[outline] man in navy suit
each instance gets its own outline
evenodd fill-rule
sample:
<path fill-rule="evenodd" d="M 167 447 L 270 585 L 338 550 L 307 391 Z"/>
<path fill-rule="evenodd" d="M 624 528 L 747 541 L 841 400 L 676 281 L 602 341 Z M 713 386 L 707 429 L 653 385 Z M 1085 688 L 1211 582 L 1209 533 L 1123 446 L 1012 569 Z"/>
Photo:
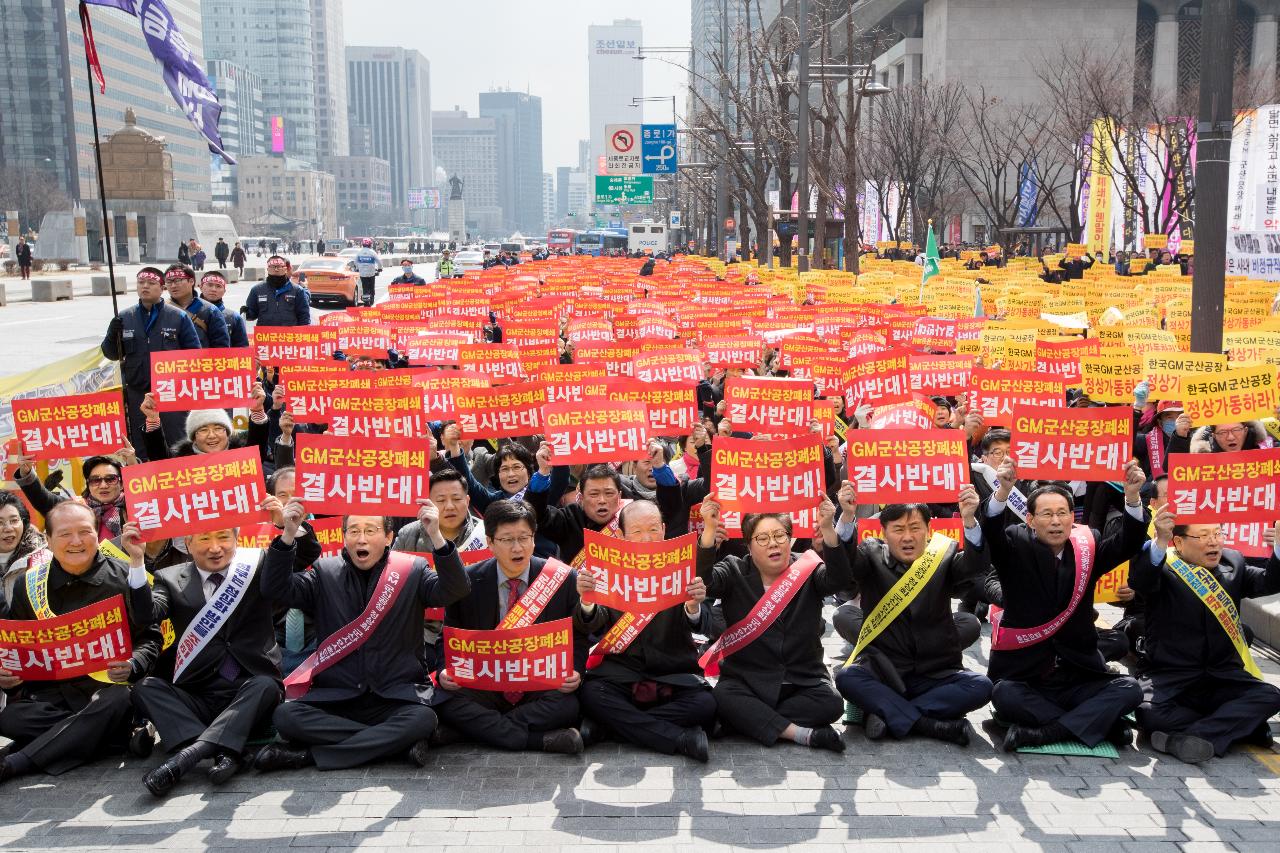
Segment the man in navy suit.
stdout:
<path fill-rule="evenodd" d="M 509 693 L 462 688 L 450 676 L 446 668 L 436 674 L 440 690 L 432 701 L 442 722 L 462 737 L 509 750 L 535 750 L 572 754 L 581 753 L 584 744 L 576 727 L 580 714 L 577 693 L 589 648 L 587 634 L 602 630 L 606 615 L 603 608 L 580 602 L 576 573 L 571 571 L 543 608 L 534 623 L 545 623 L 572 616 L 574 627 L 574 673 L 555 690 Z M 446 607 L 445 626 L 470 630 L 493 630 L 543 572 L 547 561 L 533 556 L 536 521 L 535 509 L 523 500 L 499 500 L 490 504 L 483 515 L 487 545 L 496 556 L 466 568 L 472 591 L 464 598 Z M 447 742 L 449 736 L 443 735 L 438 740 Z"/>

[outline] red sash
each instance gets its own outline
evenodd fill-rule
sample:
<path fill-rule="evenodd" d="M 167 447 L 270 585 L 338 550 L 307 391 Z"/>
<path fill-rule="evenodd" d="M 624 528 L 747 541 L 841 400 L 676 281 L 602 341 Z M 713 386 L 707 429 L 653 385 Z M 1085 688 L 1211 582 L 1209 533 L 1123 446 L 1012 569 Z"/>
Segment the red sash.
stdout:
<path fill-rule="evenodd" d="M 511 607 L 499 623 L 497 629 L 523 628 L 534 624 L 546 605 L 572 573 L 572 569 L 557 559 L 549 558 L 538 576 L 528 587 L 515 605 Z"/>
<path fill-rule="evenodd" d="M 354 620 L 325 639 L 315 652 L 284 680 L 286 699 L 296 700 L 308 692 L 316 675 L 339 662 L 363 645 L 373 633 L 382 619 L 390 610 L 404 588 L 415 558 L 410 554 L 391 552 L 377 588 L 361 614 Z"/>
<path fill-rule="evenodd" d="M 1047 623 L 1032 628 L 1018 628 L 1000 625 L 995 615 L 991 619 L 993 626 L 991 647 L 993 651 L 1015 650 L 1029 647 L 1052 637 L 1075 612 L 1089 587 L 1094 561 L 1094 541 L 1090 529 L 1083 525 L 1073 525 L 1070 536 L 1075 558 L 1075 580 L 1071 598 L 1066 609 Z"/>
<path fill-rule="evenodd" d="M 653 613 L 642 614 L 627 612 L 622 614 L 610 629 L 589 653 L 586 665 L 587 670 L 596 668 L 603 660 L 606 655 L 621 653 L 634 641 L 657 614 Z"/>
<path fill-rule="evenodd" d="M 821 557 L 812 550 L 807 552 L 788 567 L 770 586 L 759 600 L 751 614 L 725 630 L 719 639 L 704 654 L 698 662 L 708 676 L 719 675 L 719 664 L 723 659 L 749 645 L 761 636 L 783 612 L 813 572 L 822 562 Z"/>
<path fill-rule="evenodd" d="M 1158 425 L 1147 433 L 1146 440 L 1152 478 L 1156 478 L 1166 474 L 1164 463 L 1164 448 L 1162 438 L 1162 431 Z"/>

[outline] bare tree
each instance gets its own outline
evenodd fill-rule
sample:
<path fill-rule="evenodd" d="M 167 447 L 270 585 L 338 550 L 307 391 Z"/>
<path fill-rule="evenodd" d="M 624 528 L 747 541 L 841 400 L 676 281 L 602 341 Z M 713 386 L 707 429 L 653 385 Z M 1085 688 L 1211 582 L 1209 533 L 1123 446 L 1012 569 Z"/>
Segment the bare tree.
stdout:
<path fill-rule="evenodd" d="M 54 176 L 43 170 L 19 166 L 0 166 L 0 199 L 4 199 L 6 208 L 18 210 L 21 233 L 39 229 L 45 214 L 54 211 L 71 209 L 73 203 L 62 190 Z"/>

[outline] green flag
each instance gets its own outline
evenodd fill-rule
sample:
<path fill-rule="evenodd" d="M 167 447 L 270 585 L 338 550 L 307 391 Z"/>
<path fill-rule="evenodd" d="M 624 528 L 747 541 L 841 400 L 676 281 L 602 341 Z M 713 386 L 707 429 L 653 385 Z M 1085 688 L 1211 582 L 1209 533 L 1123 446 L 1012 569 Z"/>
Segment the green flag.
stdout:
<path fill-rule="evenodd" d="M 939 274 L 940 270 L 940 259 L 935 235 L 930 221 L 928 225 L 926 250 L 923 266 L 920 293 L 920 301 L 923 302 L 924 288 L 929 279 Z"/>

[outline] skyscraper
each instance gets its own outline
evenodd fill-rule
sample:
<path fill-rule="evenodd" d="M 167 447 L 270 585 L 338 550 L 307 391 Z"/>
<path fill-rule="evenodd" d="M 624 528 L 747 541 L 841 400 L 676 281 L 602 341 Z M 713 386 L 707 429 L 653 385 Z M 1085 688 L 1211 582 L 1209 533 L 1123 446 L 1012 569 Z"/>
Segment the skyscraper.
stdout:
<path fill-rule="evenodd" d="M 499 200 L 499 172 L 498 159 L 499 143 L 498 120 L 491 117 L 471 117 L 463 110 L 433 112 L 433 151 L 436 163 L 449 178 L 456 176 L 462 179 L 468 231 L 490 237 L 503 236 L 505 218 Z"/>
<path fill-rule="evenodd" d="M 263 81 L 257 74 L 226 60 L 213 60 L 206 63 L 206 70 L 222 108 L 219 120 L 219 128 L 224 150 L 236 160 L 246 156 L 265 153 L 269 150 L 268 125 L 263 103 Z M 212 200 L 215 209 L 229 209 L 238 203 L 238 166 L 227 163 L 218 157 L 212 157 L 211 162 Z"/>
<path fill-rule="evenodd" d="M 480 116 L 496 119 L 498 135 L 499 202 L 504 209 L 506 229 L 534 236 L 544 230 L 543 200 L 542 131 L 541 98 L 524 93 L 505 91 L 479 93 Z"/>
<path fill-rule="evenodd" d="M 317 132 L 319 95 L 316 84 L 316 61 L 313 19 L 313 0 L 274 0 L 267 4 L 260 0 L 186 0 L 192 5 L 202 8 L 206 60 L 226 59 L 252 71 L 262 77 L 264 106 L 269 119 L 276 116 L 283 120 L 284 146 L 283 154 L 314 165 L 318 165 L 320 152 Z M 340 4 L 340 0 L 314 0 L 319 5 Z"/>
<path fill-rule="evenodd" d="M 611 124 L 641 123 L 643 111 L 632 106 L 632 99 L 643 97 L 643 63 L 634 59 L 642 42 L 642 28 L 639 20 L 614 20 L 613 25 L 592 25 L 588 27 L 588 57 L 589 79 L 590 162 L 587 170 L 589 175 L 599 174 L 604 151 L 605 126 Z"/>
<path fill-rule="evenodd" d="M 82 37 L 75 0 L 47 2 L 20 2 L 13 13 L 7 3 L 0 27 L 0 165 L 42 172 L 55 177 L 60 188 L 71 200 L 98 198 L 90 109 Z M 164 138 L 173 164 L 175 200 L 202 203 L 210 202 L 210 170 L 207 144 L 176 106 L 145 43 L 138 20 L 119 10 L 96 6 L 91 10 L 95 39 L 108 86 L 105 94 L 97 93 L 98 116 L 103 140 L 123 126 L 125 108 L 133 107 L 139 127 Z M 198 61 L 204 52 L 201 29 L 200 0 L 169 0 L 167 5 Z M 40 222 L 23 223 L 37 229 Z M 18 199 L 5 201 L 21 206 Z"/>
<path fill-rule="evenodd" d="M 394 47 L 361 47 L 346 47 L 347 93 L 350 124 L 369 128 L 370 149 L 366 153 L 390 162 L 393 207 L 406 209 L 409 189 L 433 187 L 432 119 L 430 101 L 430 74 L 428 61 L 417 50 Z"/>
<path fill-rule="evenodd" d="M 312 36 L 317 114 L 317 150 L 320 158 L 345 156 L 348 152 L 349 140 L 348 127 L 347 78 L 345 64 L 345 46 L 343 32 L 343 0 L 312 0 Z"/>

